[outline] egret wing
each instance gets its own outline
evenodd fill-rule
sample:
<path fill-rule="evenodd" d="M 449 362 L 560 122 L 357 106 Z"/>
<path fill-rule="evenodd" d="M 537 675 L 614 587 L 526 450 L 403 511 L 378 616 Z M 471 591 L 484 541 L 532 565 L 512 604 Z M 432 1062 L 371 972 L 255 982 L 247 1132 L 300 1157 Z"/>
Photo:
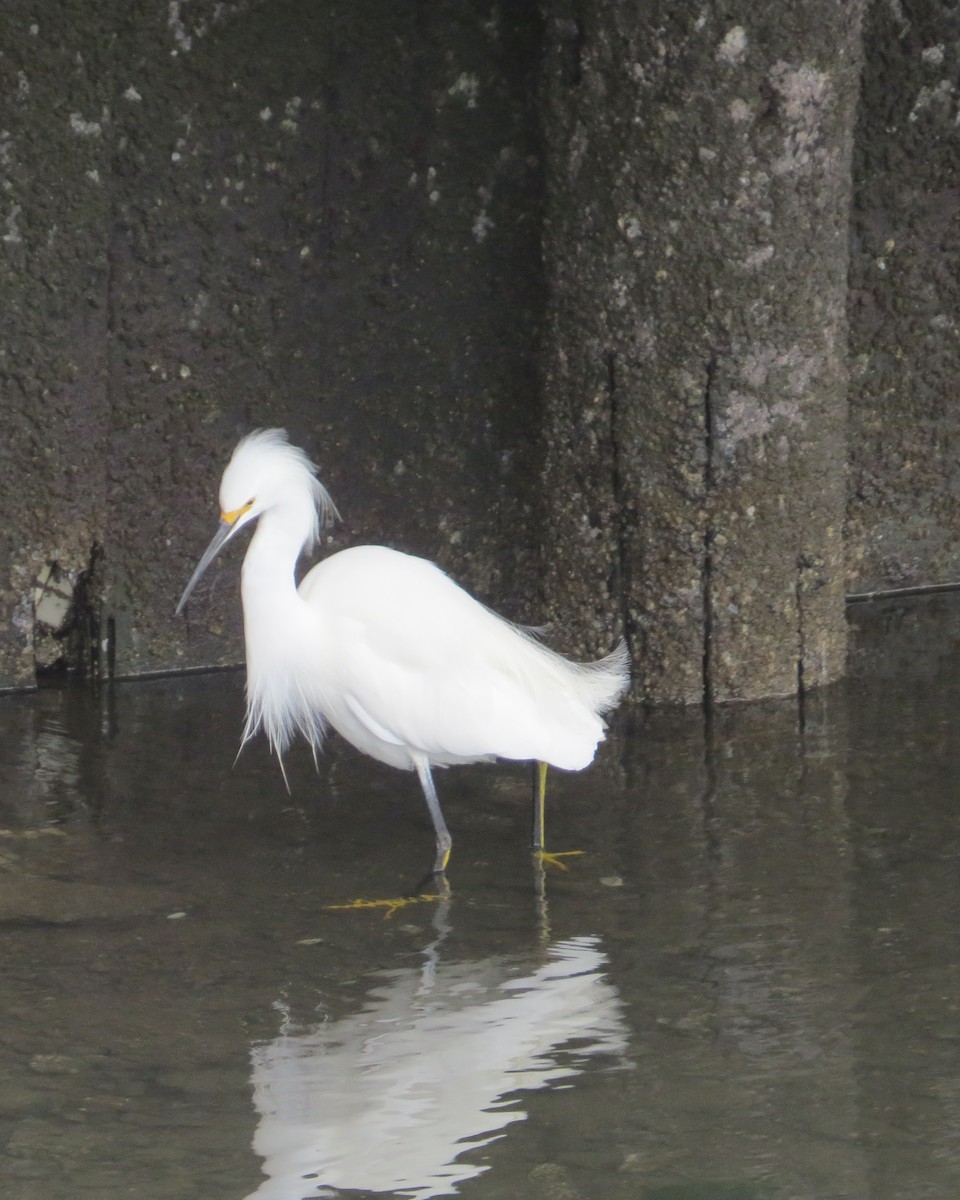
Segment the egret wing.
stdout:
<path fill-rule="evenodd" d="M 575 769 L 587 765 L 602 734 L 602 721 L 578 698 L 570 665 L 473 599 L 431 563 L 381 547 L 361 547 L 339 553 L 313 569 L 301 586 L 301 595 L 315 608 L 325 629 L 330 671 L 355 718 L 365 719 L 368 728 L 387 741 L 424 751 L 436 762 L 467 761 L 481 757 L 540 758 Z"/>

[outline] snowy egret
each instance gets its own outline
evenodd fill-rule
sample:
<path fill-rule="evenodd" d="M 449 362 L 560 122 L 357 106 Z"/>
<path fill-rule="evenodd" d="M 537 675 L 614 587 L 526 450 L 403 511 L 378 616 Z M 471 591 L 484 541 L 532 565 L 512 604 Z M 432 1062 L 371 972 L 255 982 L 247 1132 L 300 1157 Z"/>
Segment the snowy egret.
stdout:
<path fill-rule="evenodd" d="M 179 600 L 178 614 L 215 555 L 240 529 L 260 518 L 242 566 L 241 587 L 246 649 L 246 719 L 241 746 L 262 727 L 279 759 L 298 729 L 317 755 L 328 724 L 359 750 L 386 764 L 417 772 L 436 833 L 435 874 L 443 875 L 452 844 L 433 782 L 432 768 L 492 759 L 532 760 L 571 771 L 588 767 L 604 734 L 603 714 L 613 708 L 628 685 L 628 655 L 623 643 L 607 658 L 586 665 L 571 662 L 479 603 L 431 562 L 381 546 L 359 546 L 339 551 L 312 568 L 297 588 L 294 571 L 300 555 L 316 543 L 323 523 L 337 512 L 306 453 L 290 444 L 284 430 L 258 430 L 241 440 L 223 474 L 220 489 L 221 523 Z M 544 765 L 541 769 L 534 844 L 542 849 Z"/>

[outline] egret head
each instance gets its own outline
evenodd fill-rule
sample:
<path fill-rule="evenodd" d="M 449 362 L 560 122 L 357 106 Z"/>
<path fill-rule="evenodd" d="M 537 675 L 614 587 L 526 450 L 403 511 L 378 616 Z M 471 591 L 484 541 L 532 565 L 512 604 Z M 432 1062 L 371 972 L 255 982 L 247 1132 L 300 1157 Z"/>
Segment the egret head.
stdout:
<path fill-rule="evenodd" d="M 223 474 L 219 491 L 221 514 L 218 529 L 192 576 L 178 604 L 176 613 L 181 611 L 196 584 L 222 547 L 242 528 L 269 510 L 285 505 L 294 505 L 309 512 L 311 518 L 305 543 L 308 549 L 317 541 L 322 522 L 337 516 L 333 501 L 316 476 L 316 469 L 303 451 L 289 443 L 286 432 L 279 429 L 256 430 L 241 440 Z"/>

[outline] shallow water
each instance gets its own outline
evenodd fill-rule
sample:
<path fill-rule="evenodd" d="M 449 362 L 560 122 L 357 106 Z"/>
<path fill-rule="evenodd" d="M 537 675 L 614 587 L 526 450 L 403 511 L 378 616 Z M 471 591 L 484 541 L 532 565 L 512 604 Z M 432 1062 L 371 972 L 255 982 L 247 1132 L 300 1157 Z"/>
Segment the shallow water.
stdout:
<path fill-rule="evenodd" d="M 414 778 L 372 764 L 332 741 L 316 775 L 307 752 L 290 755 L 291 796 L 261 744 L 233 764 L 241 721 L 242 676 L 231 674 L 54 690 L 0 700 L 0 1191 L 5 1200 L 205 1200 L 387 1194 L 569 1200 L 944 1200 L 960 1191 L 960 603 L 950 596 L 852 608 L 856 643 L 851 680 L 806 700 L 725 708 L 707 725 L 696 711 L 621 718 L 590 773 L 551 777 L 547 830 L 552 848 L 584 851 L 540 882 L 527 854 L 529 776 L 507 765 L 454 769 L 438 779 L 455 846 L 448 896 L 395 911 L 330 908 L 351 899 L 403 896 L 432 859 L 431 827 Z"/>

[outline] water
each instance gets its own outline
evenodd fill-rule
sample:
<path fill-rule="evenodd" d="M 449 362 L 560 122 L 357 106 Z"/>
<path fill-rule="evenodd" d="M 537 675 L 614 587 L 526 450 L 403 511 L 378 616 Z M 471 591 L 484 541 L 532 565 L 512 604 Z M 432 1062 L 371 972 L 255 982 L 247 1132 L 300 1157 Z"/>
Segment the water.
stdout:
<path fill-rule="evenodd" d="M 547 830 L 552 848 L 584 850 L 540 884 L 526 852 L 529 776 L 511 765 L 442 772 L 437 782 L 455 841 L 450 898 L 417 902 L 392 914 L 328 906 L 407 893 L 432 858 L 432 831 L 414 779 L 376 766 L 332 742 L 317 777 L 307 753 L 290 756 L 291 797 L 262 745 L 233 763 L 241 723 L 242 677 L 234 674 L 114 685 L 97 696 L 74 687 L 0 699 L 0 1194 L 7 1200 L 209 1200 L 391 1195 L 553 1200 L 943 1200 L 960 1192 L 960 603 L 944 596 L 856 608 L 852 679 L 807 700 L 726 708 L 707 727 L 696 711 L 621 719 L 592 772 L 551 778 Z"/>

